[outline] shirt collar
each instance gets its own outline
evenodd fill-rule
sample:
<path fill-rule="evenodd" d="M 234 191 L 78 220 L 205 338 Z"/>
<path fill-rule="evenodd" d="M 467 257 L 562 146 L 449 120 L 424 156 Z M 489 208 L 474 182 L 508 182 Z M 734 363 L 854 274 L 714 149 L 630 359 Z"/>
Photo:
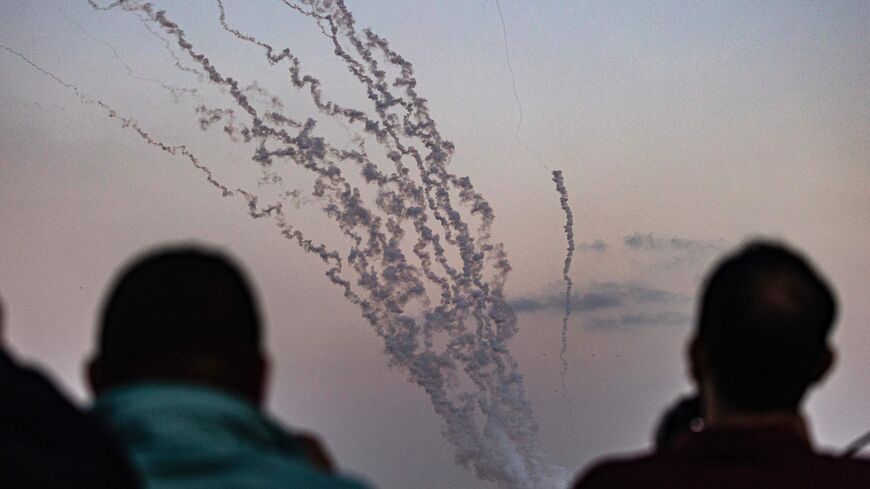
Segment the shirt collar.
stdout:
<path fill-rule="evenodd" d="M 718 456 L 727 457 L 738 457 L 743 456 L 756 457 L 772 457 L 793 454 L 797 452 L 812 452 L 812 446 L 806 431 L 797 428 L 791 424 L 772 424 L 765 426 L 742 427 L 738 426 L 717 426 L 707 428 L 697 433 L 693 433 L 681 440 L 675 449 L 688 456 L 714 457 Z"/>
<path fill-rule="evenodd" d="M 267 418 L 258 408 L 248 401 L 227 391 L 199 384 L 169 381 L 151 381 L 126 384 L 109 389 L 98 397 L 94 406 L 94 412 L 114 425 L 149 425 L 158 430 L 163 426 L 194 425 L 209 429 L 203 432 L 212 431 L 233 434 L 251 441 L 258 440 L 262 443 L 284 445 L 290 437 L 278 425 Z"/>

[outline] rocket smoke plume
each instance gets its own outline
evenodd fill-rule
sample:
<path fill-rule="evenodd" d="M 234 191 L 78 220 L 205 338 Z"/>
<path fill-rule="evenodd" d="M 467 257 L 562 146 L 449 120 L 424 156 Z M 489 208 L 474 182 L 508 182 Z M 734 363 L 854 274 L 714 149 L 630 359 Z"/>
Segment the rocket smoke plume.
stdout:
<path fill-rule="evenodd" d="M 84 104 L 98 107 L 154 148 L 183 158 L 193 164 L 223 196 L 242 197 L 251 217 L 271 219 L 284 237 L 320 259 L 328 266 L 325 274 L 359 310 L 384 343 L 390 365 L 407 373 L 409 380 L 424 389 L 443 424 L 443 435 L 455 448 L 456 463 L 472 468 L 478 477 L 509 489 L 565 487 L 568 473 L 539 448 L 536 423 L 519 368 L 507 345 L 517 330 L 516 317 L 504 298 L 504 286 L 511 268 L 502 245 L 491 240 L 494 211 L 469 180 L 448 170 L 455 146 L 440 134 L 427 103 L 418 93 L 413 66 L 382 37 L 368 29 L 359 28 L 343 0 L 280 0 L 290 13 L 310 19 L 326 37 L 334 54 L 365 93 L 368 101 L 360 106 L 345 105 L 330 98 L 318 77 L 304 71 L 302 62 L 289 47 L 276 47 L 233 26 L 222 0 L 216 0 L 220 27 L 234 41 L 260 51 L 267 68 L 286 69 L 290 87 L 311 101 L 313 115 L 285 116 L 283 102 L 258 84 L 246 85 L 196 45 L 170 14 L 145 1 L 123 0 L 104 5 L 87 0 L 96 11 L 120 10 L 138 16 L 149 31 L 174 52 L 174 69 L 196 75 L 196 83 L 217 88 L 224 106 L 206 106 L 201 91 L 179 91 L 162 84 L 176 98 L 198 93 L 193 117 L 204 132 L 216 127 L 234 144 L 253 148 L 250 159 L 264 176 L 255 190 L 226 185 L 188 145 L 164 143 L 137 122 L 9 48 L 4 48 L 74 92 Z M 332 247 L 313 241 L 292 224 L 290 210 L 281 198 L 271 203 L 264 187 L 284 189 L 283 167 L 294 168 L 311 178 L 310 195 L 342 235 L 343 245 Z M 349 149 L 331 142 L 318 127 L 325 118 L 353 131 L 355 145 Z M 565 268 L 569 299 L 571 283 L 567 276 L 573 245 L 570 210 L 560 172 L 553 173 L 568 219 L 569 250 Z"/>
<path fill-rule="evenodd" d="M 573 282 L 569 275 L 572 260 L 575 247 L 573 227 L 573 214 L 568 202 L 568 197 L 561 170 L 554 170 L 552 173 L 552 180 L 556 185 L 556 189 L 560 196 L 560 204 L 566 215 L 566 223 L 564 227 L 566 233 L 567 245 L 567 249 L 563 272 L 563 278 L 566 284 L 565 299 L 565 308 L 563 318 L 561 337 L 561 346 L 560 353 L 561 367 L 560 378 L 563 395 L 567 398 L 566 381 L 568 366 L 566 357 L 567 347 L 567 339 L 568 323 L 571 310 L 571 294 L 573 286 Z"/>

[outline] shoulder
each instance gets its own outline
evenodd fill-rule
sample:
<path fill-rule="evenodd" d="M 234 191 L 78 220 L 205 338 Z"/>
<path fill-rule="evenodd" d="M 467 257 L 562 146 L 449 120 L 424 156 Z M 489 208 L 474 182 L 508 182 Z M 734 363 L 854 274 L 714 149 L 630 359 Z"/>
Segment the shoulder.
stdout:
<path fill-rule="evenodd" d="M 816 465 L 818 466 L 820 475 L 831 481 L 836 481 L 838 487 L 848 488 L 857 487 L 865 488 L 870 486 L 870 459 L 859 457 L 847 458 L 837 457 L 825 454 L 820 454 L 816 456 Z"/>
<path fill-rule="evenodd" d="M 265 483 L 261 487 L 303 487 L 311 489 L 368 489 L 365 484 L 355 479 L 341 474 L 325 473 L 303 463 L 291 463 L 284 465 L 283 470 L 276 471 L 271 477 L 267 475 Z"/>
<path fill-rule="evenodd" d="M 609 457 L 596 462 L 588 468 L 581 472 L 574 485 L 574 489 L 619 488 L 634 487 L 638 484 L 649 480 L 667 464 L 666 457 L 656 454 Z"/>

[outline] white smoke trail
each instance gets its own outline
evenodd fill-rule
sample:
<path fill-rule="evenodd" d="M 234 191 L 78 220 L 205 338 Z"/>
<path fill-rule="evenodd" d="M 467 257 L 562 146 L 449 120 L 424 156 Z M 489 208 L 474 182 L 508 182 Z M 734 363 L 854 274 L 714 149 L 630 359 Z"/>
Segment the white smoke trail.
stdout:
<path fill-rule="evenodd" d="M 567 347 L 567 341 L 568 323 L 571 312 L 571 294 L 573 286 L 573 282 L 569 275 L 571 265 L 575 248 L 573 225 L 573 214 L 568 202 L 568 197 L 561 170 L 554 170 L 552 173 L 552 180 L 556 185 L 556 189 L 560 196 L 560 204 L 566 215 L 566 222 L 564 226 L 567 242 L 567 248 L 565 261 L 563 269 L 563 278 L 566 284 L 565 299 L 565 306 L 562 325 L 560 357 L 561 365 L 560 379 L 563 396 L 568 399 L 566 380 L 568 365 L 566 357 Z"/>
<path fill-rule="evenodd" d="M 350 243 L 350 251 L 344 256 L 322 244 L 315 244 L 290 225 L 281 202 L 260 206 L 262 196 L 254 191 L 230 187 L 218 181 L 206 165 L 185 146 L 161 143 L 132 119 L 121 116 L 115 110 L 14 52 L 40 71 L 77 94 L 84 104 L 96 105 L 155 148 L 188 159 L 225 196 L 242 196 L 252 218 L 271 217 L 283 235 L 328 264 L 327 276 L 362 313 L 383 340 L 390 364 L 406 371 L 410 380 L 424 389 L 444 424 L 444 437 L 455 447 L 457 463 L 471 467 L 480 478 L 513 489 L 564 487 L 568 471 L 554 463 L 538 446 L 537 428 L 518 366 L 507 345 L 517 329 L 516 318 L 502 293 L 510 268 L 503 245 L 490 242 L 494 211 L 467 179 L 447 171 L 455 147 L 440 135 L 425 100 L 417 94 L 413 66 L 390 47 L 386 40 L 369 30 L 358 31 L 353 17 L 342 0 L 305 0 L 297 4 L 282 0 L 287 7 L 316 21 L 355 80 L 364 86 L 374 114 L 329 100 L 317 78 L 303 72 L 300 60 L 287 48 L 278 49 L 229 25 L 223 3 L 218 0 L 221 27 L 235 39 L 260 47 L 269 66 L 286 65 L 291 85 L 308 95 L 321 115 L 340 121 L 381 147 L 388 158 L 380 161 L 367 153 L 363 144 L 354 149 L 339 149 L 317 133 L 317 120 L 311 117 L 296 121 L 280 113 L 280 102 L 256 86 L 242 87 L 236 78 L 225 74 L 189 40 L 182 28 L 149 2 L 126 0 L 102 6 L 88 0 L 96 10 L 127 10 L 145 21 L 202 75 L 202 80 L 219 88 L 232 107 L 213 109 L 200 104 L 194 110 L 203 131 L 220 124 L 230 140 L 257 145 L 251 159 L 264 171 L 264 183 L 281 185 L 281 177 L 272 171 L 278 165 L 291 164 L 313 176 L 312 195 L 323 203 L 323 211 Z M 358 173 L 365 185 L 356 188 L 349 172 Z M 387 67 L 400 73 L 388 80 Z M 262 109 L 258 97 L 267 99 L 267 109 Z M 179 57 L 174 59 L 176 68 L 185 68 Z"/>

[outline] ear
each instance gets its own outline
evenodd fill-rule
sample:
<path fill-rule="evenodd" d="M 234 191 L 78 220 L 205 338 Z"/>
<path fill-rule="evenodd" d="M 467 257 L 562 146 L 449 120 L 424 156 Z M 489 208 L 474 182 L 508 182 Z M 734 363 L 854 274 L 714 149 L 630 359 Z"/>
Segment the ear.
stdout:
<path fill-rule="evenodd" d="M 687 353 L 690 377 L 700 389 L 702 383 L 706 376 L 708 371 L 708 363 L 707 358 L 700 341 L 697 335 L 693 335 L 688 344 L 687 349 Z"/>
<path fill-rule="evenodd" d="M 833 368 L 836 361 L 836 354 L 830 345 L 826 344 L 824 352 L 815 372 L 813 373 L 812 382 L 815 383 L 822 381 Z"/>
<path fill-rule="evenodd" d="M 105 386 L 103 370 L 98 358 L 92 356 L 87 362 L 84 369 L 84 373 L 86 378 L 86 383 L 95 397 L 99 395 L 103 390 Z"/>
<path fill-rule="evenodd" d="M 5 327 L 4 320 L 4 310 L 2 300 L 2 298 L 0 298 L 0 344 L 4 343 L 3 342 L 4 328 Z"/>
<path fill-rule="evenodd" d="M 257 383 L 256 400 L 260 406 L 264 403 L 268 393 L 268 386 L 271 375 L 271 362 L 268 356 L 264 353 L 259 357 L 256 375 L 257 375 Z"/>

